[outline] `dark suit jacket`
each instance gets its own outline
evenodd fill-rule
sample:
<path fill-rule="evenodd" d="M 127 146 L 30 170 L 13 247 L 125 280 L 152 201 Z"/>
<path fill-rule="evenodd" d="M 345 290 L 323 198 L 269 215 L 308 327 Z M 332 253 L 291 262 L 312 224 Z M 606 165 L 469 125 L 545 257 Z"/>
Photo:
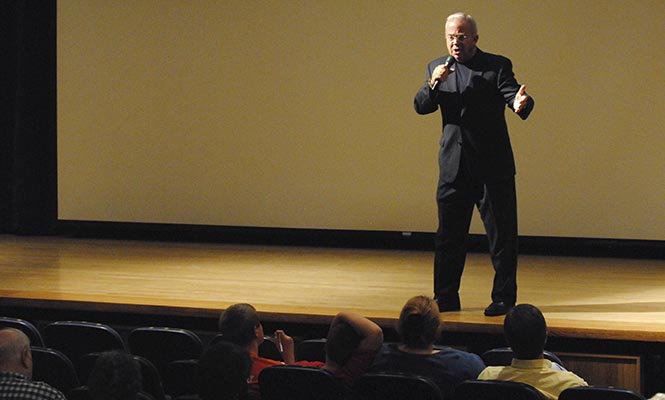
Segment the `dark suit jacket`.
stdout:
<path fill-rule="evenodd" d="M 428 78 L 424 86 L 417 93 L 414 100 L 415 111 L 421 114 L 428 114 L 440 109 L 443 123 L 443 130 L 440 142 L 442 146 L 439 159 L 441 171 L 440 178 L 443 182 L 455 181 L 464 152 L 464 161 L 473 176 L 483 182 L 491 182 L 510 177 L 515 175 L 515 164 L 505 119 L 505 105 L 512 109 L 514 98 L 520 86 L 514 76 L 511 62 L 508 58 L 483 52 L 479 48 L 476 54 L 466 65 L 471 71 L 468 82 L 457 82 L 456 74 L 451 72 L 447 80 L 439 85 L 437 90 L 432 90 L 429 86 L 429 79 L 435 67 L 443 63 L 445 56 L 428 63 Z M 530 97 L 528 103 L 518 115 L 523 119 L 527 118 L 534 106 L 534 100 Z"/>

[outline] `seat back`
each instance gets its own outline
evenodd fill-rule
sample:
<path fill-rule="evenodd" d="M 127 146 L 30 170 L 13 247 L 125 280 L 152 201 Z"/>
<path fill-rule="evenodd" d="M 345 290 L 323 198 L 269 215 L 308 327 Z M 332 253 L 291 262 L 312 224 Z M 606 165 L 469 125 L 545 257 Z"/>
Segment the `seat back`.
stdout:
<path fill-rule="evenodd" d="M 67 400 L 93 400 L 92 396 L 88 387 L 86 386 L 82 386 L 70 391 L 67 395 Z M 150 394 L 143 391 L 137 392 L 136 400 L 155 400 Z M 195 398 L 191 400 L 196 400 Z"/>
<path fill-rule="evenodd" d="M 92 396 L 88 387 L 86 386 L 82 386 L 69 392 L 66 396 L 67 400 L 93 400 Z M 150 394 L 142 391 L 139 391 L 136 396 L 136 400 L 155 400 Z"/>
<path fill-rule="evenodd" d="M 438 387 L 428 378 L 416 375 L 412 375 L 393 373 L 366 373 L 358 378 L 353 389 L 354 395 L 356 400 L 400 400 L 404 399 L 415 400 L 442 400 L 443 396 Z"/>
<path fill-rule="evenodd" d="M 101 353 L 94 352 L 96 353 L 88 353 L 81 357 L 77 370 L 80 381 L 82 385 L 87 385 L 89 378 L 91 372 L 97 359 Z"/>
<path fill-rule="evenodd" d="M 0 317 L 0 328 L 14 328 L 20 330 L 27 335 L 29 339 L 32 346 L 39 347 L 44 347 L 44 342 L 40 332 L 31 322 L 22 319 L 10 317 Z"/>
<path fill-rule="evenodd" d="M 170 362 L 167 366 L 166 374 L 163 378 L 166 393 L 172 397 L 178 397 L 194 395 L 198 394 L 198 360 L 194 359 L 190 359 L 188 360 L 178 360 Z"/>
<path fill-rule="evenodd" d="M 259 376 L 259 383 L 262 400 L 343 400 L 348 394 L 348 390 L 329 373 L 322 369 L 289 365 L 279 365 L 263 369 Z"/>
<path fill-rule="evenodd" d="M 507 347 L 501 347 L 488 350 L 481 355 L 481 357 L 487 366 L 507 366 L 511 365 L 514 354 L 511 348 Z M 563 363 L 557 355 L 549 351 L 545 350 L 543 353 L 545 358 L 558 365 L 565 368 Z"/>
<path fill-rule="evenodd" d="M 589 387 L 579 387 L 569 388 L 563 391 L 559 396 L 559 400 L 644 400 L 645 398 L 641 395 L 633 391 L 628 389 L 609 387 L 587 386 Z"/>
<path fill-rule="evenodd" d="M 33 362 L 33 381 L 42 381 L 61 391 L 62 393 L 67 394 L 73 389 L 79 387 L 80 383 L 74 366 L 67 356 L 63 353 L 55 349 L 40 347 L 31 347 L 32 358 Z"/>
<path fill-rule="evenodd" d="M 175 400 L 201 400 L 198 394 L 185 394 L 177 396 L 176 396 L 171 399 Z"/>
<path fill-rule="evenodd" d="M 546 400 L 546 396 L 533 387 L 524 383 L 508 381 L 488 380 L 468 380 L 461 383 L 454 389 L 453 400 L 504 400 L 508 399 L 513 400 Z"/>
<path fill-rule="evenodd" d="M 82 386 L 75 388 L 68 393 L 66 395 L 67 400 L 93 400 L 89 388 L 86 386 Z"/>
<path fill-rule="evenodd" d="M 148 394 L 154 398 L 154 400 L 166 400 L 165 393 L 162 384 L 162 379 L 156 367 L 147 359 L 143 357 L 135 355 L 133 358 L 137 361 L 140 367 L 142 382 L 142 391 Z"/>
<path fill-rule="evenodd" d="M 118 332 L 108 325 L 93 322 L 81 321 L 56 321 L 46 326 L 43 331 L 43 336 L 46 346 L 61 351 L 71 360 L 80 376 L 87 376 L 89 371 L 84 370 L 83 364 L 85 355 L 91 353 L 99 353 L 112 350 L 126 351 L 124 342 Z"/>
<path fill-rule="evenodd" d="M 137 394 L 136 399 L 139 400 L 156 400 L 148 393 L 143 391 L 139 391 Z"/>
<path fill-rule="evenodd" d="M 146 358 L 153 363 L 159 372 L 160 376 L 165 376 L 167 366 L 171 361 L 189 359 L 197 359 L 201 356 L 203 347 L 202 342 L 195 333 L 185 329 L 164 327 L 142 327 L 131 330 L 128 336 L 128 342 L 130 353 Z"/>
<path fill-rule="evenodd" d="M 264 336 L 264 340 L 259 346 L 259 357 L 267 358 L 278 361 L 283 361 L 281 353 L 279 350 L 274 338 L 271 336 Z"/>
<path fill-rule="evenodd" d="M 318 361 L 325 362 L 326 352 L 325 353 L 326 338 L 321 338 L 319 339 L 310 339 L 304 340 L 299 343 L 296 348 L 296 359 L 299 360 L 314 361 Z"/>

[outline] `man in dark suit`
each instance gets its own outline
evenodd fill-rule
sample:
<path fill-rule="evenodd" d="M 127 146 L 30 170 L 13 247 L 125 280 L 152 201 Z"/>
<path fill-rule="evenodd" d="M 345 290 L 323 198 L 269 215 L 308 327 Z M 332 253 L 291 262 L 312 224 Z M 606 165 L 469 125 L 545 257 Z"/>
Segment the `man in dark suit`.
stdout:
<path fill-rule="evenodd" d="M 492 294 L 492 302 L 485 310 L 485 316 L 504 315 L 516 303 L 517 235 L 517 217 L 515 179 L 515 164 L 505 119 L 506 105 L 523 119 L 527 118 L 534 106 L 534 101 L 517 82 L 513 74 L 511 61 L 504 57 L 483 52 L 477 47 L 478 35 L 476 23 L 471 16 L 461 13 L 450 15 L 446 22 L 446 43 L 450 56 L 442 57 L 428 63 L 428 80 L 415 96 L 414 107 L 419 114 L 428 114 L 440 109 L 443 122 L 443 132 L 440 142 L 439 163 L 440 169 L 437 197 L 439 225 L 436 235 L 434 269 L 434 294 L 441 311 L 460 311 L 459 287 L 466 257 L 467 238 L 474 206 L 478 207 L 488 237 L 491 258 L 495 272 Z"/>

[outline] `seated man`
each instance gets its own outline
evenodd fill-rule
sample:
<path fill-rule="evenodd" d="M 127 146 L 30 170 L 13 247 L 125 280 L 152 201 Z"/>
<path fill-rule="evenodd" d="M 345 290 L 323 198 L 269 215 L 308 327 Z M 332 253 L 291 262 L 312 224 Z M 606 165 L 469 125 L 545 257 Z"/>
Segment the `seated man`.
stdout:
<path fill-rule="evenodd" d="M 511 366 L 498 366 L 488 367 L 479 374 L 478 379 L 485 380 L 502 380 L 526 383 L 537 389 L 550 399 L 556 400 L 561 392 L 567 388 L 579 386 L 588 386 L 585 381 L 573 373 L 552 367 L 551 361 L 544 359 L 543 352 L 547 337 L 547 329 L 544 317 L 538 308 L 529 304 L 519 304 L 508 312 L 504 321 L 504 335 L 514 354 Z"/>
<path fill-rule="evenodd" d="M 318 361 L 295 361 L 293 339 L 281 330 L 277 330 L 274 335 L 284 362 L 265 358 L 258 355 L 258 349 L 264 338 L 264 331 L 255 307 L 246 303 L 239 303 L 231 306 L 222 313 L 219 322 L 219 330 L 224 340 L 235 344 L 247 350 L 252 361 L 252 366 L 248 383 L 249 394 L 251 398 L 259 398 L 259 377 L 262 370 L 271 366 L 287 364 L 321 368 L 329 372 L 344 384 L 350 387 L 356 378 L 366 370 L 373 360 L 383 341 L 383 333 L 380 327 L 368 319 L 356 314 L 345 312 L 338 313 L 331 323 L 326 343 L 326 360 L 324 364 Z"/>
<path fill-rule="evenodd" d="M 282 330 L 277 330 L 274 334 L 275 342 L 279 344 L 279 350 L 284 362 L 270 359 L 259 356 L 259 346 L 264 342 L 264 330 L 255 307 L 246 303 L 239 303 L 231 306 L 222 313 L 219 320 L 219 330 L 224 341 L 236 344 L 247 351 L 251 359 L 252 365 L 248 381 L 250 398 L 259 398 L 259 376 L 262 370 L 268 367 L 276 365 L 292 364 L 306 366 L 322 366 L 321 362 L 296 361 L 294 353 L 294 340 Z"/>
<path fill-rule="evenodd" d="M 61 392 L 45 383 L 32 381 L 33 364 L 29 338 L 24 333 L 19 330 L 11 328 L 0 329 L 0 399 L 7 400 L 65 400 L 65 396 Z"/>
<path fill-rule="evenodd" d="M 330 373 L 349 389 L 358 377 L 366 371 L 374 360 L 377 353 L 383 342 L 383 331 L 377 324 L 366 318 L 350 312 L 340 312 L 334 318 L 330 325 L 325 346 L 326 360 L 322 368 Z"/>
<path fill-rule="evenodd" d="M 486 366 L 478 355 L 447 347 L 439 348 L 434 348 L 434 344 L 439 337 L 441 328 L 439 309 L 435 300 L 426 296 L 417 296 L 408 300 L 403 307 L 398 321 L 397 330 L 400 337 L 400 343 L 390 343 L 384 345 L 370 369 L 371 372 L 396 372 L 423 376 L 428 378 L 437 385 L 446 399 L 451 397 L 455 386 L 465 380 L 475 379 Z"/>

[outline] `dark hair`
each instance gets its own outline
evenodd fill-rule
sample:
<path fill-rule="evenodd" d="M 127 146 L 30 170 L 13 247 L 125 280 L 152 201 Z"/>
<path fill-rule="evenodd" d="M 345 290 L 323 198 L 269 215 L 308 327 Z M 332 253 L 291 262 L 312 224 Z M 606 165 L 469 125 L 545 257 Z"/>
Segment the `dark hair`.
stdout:
<path fill-rule="evenodd" d="M 402 309 L 398 323 L 397 330 L 401 338 L 402 343 L 411 348 L 418 349 L 422 349 L 427 348 L 436 341 L 440 332 L 440 321 L 439 310 L 437 304 L 432 298 L 425 296 L 417 296 L 408 300 Z"/>
<path fill-rule="evenodd" d="M 248 346 L 255 337 L 255 329 L 261 324 L 256 310 L 251 304 L 243 303 L 239 303 L 231 306 L 224 311 L 220 317 L 219 322 L 219 330 L 222 335 L 223 340 L 231 342 L 243 347 Z"/>
<path fill-rule="evenodd" d="M 252 363 L 250 356 L 246 349 L 232 343 L 221 341 L 212 346 L 205 351 L 199 360 L 198 369 L 199 388 L 198 392 L 199 396 L 202 400 L 227 400 L 236 399 L 247 396 L 247 382 L 250 374 Z"/>
<path fill-rule="evenodd" d="M 362 338 L 360 336 L 351 325 L 344 321 L 340 321 L 330 326 L 327 336 L 325 347 L 326 357 L 339 365 L 343 365 L 350 357 L 353 351 L 358 348 L 359 345 Z"/>
<path fill-rule="evenodd" d="M 520 304 L 511 309 L 507 314 L 504 320 L 504 334 L 507 341 L 514 353 L 514 357 L 520 359 L 537 359 L 542 355 L 547 337 L 547 331 L 546 322 L 542 313 L 537 307 L 529 304 Z"/>
<path fill-rule="evenodd" d="M 96 360 L 88 379 L 88 385 L 91 397 L 95 400 L 134 400 L 141 389 L 142 383 L 140 367 L 138 363 L 131 354 L 119 351 L 108 351 L 100 354 Z"/>

